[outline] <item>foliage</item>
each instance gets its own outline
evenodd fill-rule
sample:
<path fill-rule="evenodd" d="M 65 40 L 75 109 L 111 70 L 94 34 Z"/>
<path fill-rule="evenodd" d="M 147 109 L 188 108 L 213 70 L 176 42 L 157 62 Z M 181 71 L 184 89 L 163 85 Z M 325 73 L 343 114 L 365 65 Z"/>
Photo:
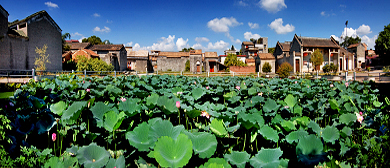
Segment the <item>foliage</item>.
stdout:
<path fill-rule="evenodd" d="M 91 36 L 87 38 L 82 39 L 82 42 L 88 42 L 92 44 L 92 45 L 103 44 L 104 44 L 100 38 L 101 37 L 98 37 L 94 35 L 92 36 Z"/>
<path fill-rule="evenodd" d="M 278 68 L 277 73 L 277 75 L 278 73 L 281 78 L 285 78 L 288 77 L 293 70 L 292 66 L 287 62 L 282 63 Z"/>
<path fill-rule="evenodd" d="M 76 70 L 77 68 L 77 63 L 75 61 L 71 60 L 68 61 L 63 63 L 62 66 L 63 70 L 68 70 L 68 71 L 72 70 Z"/>
<path fill-rule="evenodd" d="M 89 59 L 84 56 L 79 56 L 81 55 L 75 57 L 77 57 L 77 63 L 76 68 L 77 66 L 77 71 L 85 71 L 83 70 L 91 71 L 111 71 L 113 70 L 113 66 L 110 64 L 108 64 L 102 60 L 95 58 L 91 58 Z"/>
<path fill-rule="evenodd" d="M 323 68 L 323 72 L 326 73 L 331 72 L 335 72 L 333 73 L 337 72 L 338 66 L 333 64 L 332 62 L 329 66 L 329 64 L 324 65 Z"/>
<path fill-rule="evenodd" d="M 39 57 L 35 57 L 35 63 L 34 61 L 35 69 L 41 71 L 45 71 L 46 69 L 46 63 L 51 63 L 49 59 L 49 54 L 46 54 L 47 48 L 48 48 L 46 44 L 41 48 L 36 47 L 35 51 L 38 56 Z"/>
<path fill-rule="evenodd" d="M 192 50 L 195 50 L 191 47 L 189 48 L 184 48 L 179 52 L 188 52 Z"/>
<path fill-rule="evenodd" d="M 375 41 L 375 53 L 377 54 L 385 60 L 389 60 L 390 50 L 390 24 L 386 25 L 388 26 L 384 26 L 384 30 L 379 33 L 378 37 Z"/>
<path fill-rule="evenodd" d="M 320 70 L 316 68 L 321 65 L 323 62 L 323 56 L 319 49 L 316 49 L 311 56 L 310 60 L 313 64 L 314 65 L 316 70 Z"/>
<path fill-rule="evenodd" d="M 271 72 L 272 67 L 271 66 L 269 63 L 270 62 L 265 62 L 262 68 L 262 72 L 267 73 Z"/>
<path fill-rule="evenodd" d="M 273 54 L 275 50 L 275 47 L 271 47 L 273 48 L 268 48 L 268 53 L 269 53 Z"/>
<path fill-rule="evenodd" d="M 312 167 L 316 165 L 362 167 L 389 167 L 389 108 L 390 102 L 379 94 L 379 90 L 374 90 L 368 82 L 361 83 L 355 82 L 298 79 L 269 79 L 246 77 L 222 77 L 202 78 L 170 75 L 124 76 L 89 77 L 85 78 L 73 74 L 59 76 L 53 80 L 45 79 L 39 82 L 32 81 L 21 87 L 6 103 L 0 105 L 0 115 L 6 116 L 11 122 L 12 129 L 6 131 L 6 135 L 12 140 L 13 144 L 5 149 L 7 153 L 1 151 L 1 165 L 7 167 L 126 167 L 142 166 L 147 167 L 232 167 Z M 57 133 L 57 139 L 53 142 L 52 133 Z"/>
<path fill-rule="evenodd" d="M 66 43 L 66 39 L 71 39 L 71 35 L 68 33 L 64 33 L 62 36 L 62 52 L 66 51 L 70 51 L 70 46 Z"/>
<path fill-rule="evenodd" d="M 239 59 L 238 58 L 236 54 L 228 54 L 224 62 L 224 65 L 228 67 L 233 66 L 246 66 L 244 62 Z"/>
<path fill-rule="evenodd" d="M 345 48 L 351 45 L 352 44 L 356 44 L 361 42 L 361 38 L 358 36 L 355 37 L 355 38 L 347 36 L 346 36 L 344 40 L 345 41 L 341 43 L 340 46 L 344 48 Z"/>
<path fill-rule="evenodd" d="M 190 71 L 190 62 L 188 59 L 185 64 L 185 71 L 188 72 Z"/>

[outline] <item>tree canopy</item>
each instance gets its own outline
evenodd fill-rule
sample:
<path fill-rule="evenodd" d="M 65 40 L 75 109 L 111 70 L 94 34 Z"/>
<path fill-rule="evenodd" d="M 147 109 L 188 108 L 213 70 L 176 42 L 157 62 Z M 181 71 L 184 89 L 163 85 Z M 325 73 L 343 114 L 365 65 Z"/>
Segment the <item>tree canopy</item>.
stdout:
<path fill-rule="evenodd" d="M 195 50 L 191 47 L 189 48 L 184 48 L 179 52 L 188 52 L 192 50 Z"/>
<path fill-rule="evenodd" d="M 68 33 L 64 33 L 62 36 L 62 51 L 64 52 L 65 51 L 69 51 L 70 50 L 70 46 L 66 44 L 66 39 L 71 39 L 71 35 Z"/>
<path fill-rule="evenodd" d="M 347 36 L 346 37 L 346 38 L 343 43 L 342 42 L 340 46 L 344 47 L 343 48 L 347 47 L 352 44 L 356 44 L 361 42 L 361 38 L 357 36 L 355 38 Z"/>
<path fill-rule="evenodd" d="M 100 44 L 104 44 L 100 38 L 94 35 L 92 36 L 91 36 L 87 38 L 82 40 L 82 42 L 89 42 L 93 45 Z"/>
<path fill-rule="evenodd" d="M 246 66 L 244 62 L 239 59 L 238 58 L 236 54 L 228 54 L 224 62 L 224 65 L 228 67 L 233 66 Z"/>
<path fill-rule="evenodd" d="M 268 48 L 268 53 L 269 53 L 273 54 L 275 50 L 275 47 L 271 48 Z"/>
<path fill-rule="evenodd" d="M 378 37 L 375 42 L 375 53 L 379 55 L 380 57 L 383 56 L 387 56 L 383 58 L 387 59 L 385 60 L 390 60 L 390 58 L 388 57 L 390 54 L 390 23 L 389 25 L 385 26 L 383 31 L 380 32 Z"/>
<path fill-rule="evenodd" d="M 316 49 L 312 54 L 310 59 L 314 66 L 315 66 L 316 70 L 319 70 L 319 66 L 322 64 L 323 60 L 323 55 L 320 51 L 319 49 Z"/>

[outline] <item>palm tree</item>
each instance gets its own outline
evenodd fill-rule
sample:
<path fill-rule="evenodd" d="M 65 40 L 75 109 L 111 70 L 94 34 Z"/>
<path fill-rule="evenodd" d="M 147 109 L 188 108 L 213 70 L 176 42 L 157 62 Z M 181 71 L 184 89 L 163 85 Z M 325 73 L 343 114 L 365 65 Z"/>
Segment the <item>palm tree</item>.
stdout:
<path fill-rule="evenodd" d="M 71 35 L 68 33 L 64 33 L 62 36 L 62 50 L 63 52 L 69 50 L 70 49 L 66 43 L 66 39 L 71 39 Z"/>

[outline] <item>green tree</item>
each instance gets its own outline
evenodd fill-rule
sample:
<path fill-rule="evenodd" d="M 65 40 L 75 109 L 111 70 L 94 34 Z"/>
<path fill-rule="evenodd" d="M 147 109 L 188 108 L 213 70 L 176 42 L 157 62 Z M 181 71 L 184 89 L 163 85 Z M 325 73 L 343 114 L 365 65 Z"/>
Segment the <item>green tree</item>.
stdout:
<path fill-rule="evenodd" d="M 389 64 L 390 56 L 390 24 L 386 26 L 385 26 L 383 31 L 380 32 L 377 39 L 375 41 L 375 53 L 379 55 L 387 64 Z"/>
<path fill-rule="evenodd" d="M 188 52 L 192 50 L 195 50 L 191 47 L 189 48 L 184 48 L 179 52 Z"/>
<path fill-rule="evenodd" d="M 281 78 L 285 78 L 289 76 L 291 71 L 293 71 L 293 69 L 291 65 L 287 62 L 285 62 L 281 64 L 278 69 L 277 72 Z"/>
<path fill-rule="evenodd" d="M 269 53 L 273 54 L 275 50 L 275 47 L 271 48 L 268 48 L 268 53 Z"/>
<path fill-rule="evenodd" d="M 244 62 L 238 59 L 237 55 L 235 54 L 228 54 L 224 62 L 224 65 L 228 67 L 233 66 L 246 66 Z"/>
<path fill-rule="evenodd" d="M 353 38 L 353 37 L 346 36 L 346 38 L 343 43 L 341 43 L 340 47 L 341 45 L 344 49 L 345 48 L 352 44 L 356 44 L 361 42 L 361 38 L 357 36 L 358 37 Z"/>
<path fill-rule="evenodd" d="M 100 44 L 104 44 L 100 38 L 94 35 L 92 36 L 91 36 L 87 38 L 82 40 L 82 42 L 89 42 L 93 45 Z"/>
<path fill-rule="evenodd" d="M 316 49 L 311 56 L 310 60 L 313 64 L 314 65 L 316 70 L 320 70 L 319 67 L 323 62 L 323 56 L 319 49 Z"/>
<path fill-rule="evenodd" d="M 268 63 L 270 62 L 265 62 L 262 68 L 262 72 L 267 73 L 271 72 L 272 66 Z"/>
<path fill-rule="evenodd" d="M 40 70 L 45 71 L 46 69 L 46 63 L 51 63 L 49 59 L 49 54 L 46 54 L 47 48 L 48 48 L 46 44 L 43 44 L 45 45 L 41 48 L 36 47 L 35 51 L 38 55 L 38 57 L 35 57 L 35 63 L 34 61 L 35 68 L 36 70 Z"/>
<path fill-rule="evenodd" d="M 81 71 L 85 70 L 90 71 L 111 71 L 114 69 L 112 65 L 105 62 L 104 61 L 97 58 L 91 58 L 89 59 L 84 56 L 78 55 L 77 57 L 76 55 L 77 61 L 77 71 Z"/>
<path fill-rule="evenodd" d="M 190 62 L 188 59 L 185 64 L 185 71 L 188 72 L 190 71 Z"/>
<path fill-rule="evenodd" d="M 69 51 L 70 50 L 70 46 L 66 43 L 66 39 L 71 39 L 71 35 L 68 33 L 64 33 L 62 36 L 62 51 L 64 52 L 65 51 Z"/>

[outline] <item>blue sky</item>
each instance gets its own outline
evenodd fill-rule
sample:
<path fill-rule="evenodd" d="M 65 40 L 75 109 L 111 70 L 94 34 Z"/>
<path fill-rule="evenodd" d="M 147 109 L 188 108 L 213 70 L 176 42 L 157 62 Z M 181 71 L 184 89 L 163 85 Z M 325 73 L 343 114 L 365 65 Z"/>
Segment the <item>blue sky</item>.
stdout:
<path fill-rule="evenodd" d="M 283 42 L 292 40 L 295 33 L 299 36 L 329 38 L 333 35 L 337 40 L 345 34 L 345 23 L 348 19 L 348 36 L 359 36 L 369 47 L 374 49 L 375 41 L 379 32 L 383 30 L 384 26 L 390 23 L 390 12 L 388 8 L 390 4 L 389 0 L 371 1 L 357 0 L 353 1 L 341 0 L 216 0 L 168 0 L 112 1 L 88 0 L 84 1 L 62 0 L 33 0 L 13 0 L 0 3 L 9 13 L 9 20 L 22 19 L 40 10 L 46 10 L 61 28 L 63 33 L 70 33 L 72 39 L 80 39 L 94 35 L 98 36 L 103 40 L 107 39 L 114 44 L 123 44 L 127 46 L 132 46 L 134 50 L 149 50 L 178 51 L 185 47 L 191 47 L 205 51 L 217 51 L 220 56 L 226 48 L 230 48 L 232 44 L 239 49 L 242 41 L 247 41 L 251 38 L 268 37 L 269 47 L 275 47 L 277 41 Z"/>

